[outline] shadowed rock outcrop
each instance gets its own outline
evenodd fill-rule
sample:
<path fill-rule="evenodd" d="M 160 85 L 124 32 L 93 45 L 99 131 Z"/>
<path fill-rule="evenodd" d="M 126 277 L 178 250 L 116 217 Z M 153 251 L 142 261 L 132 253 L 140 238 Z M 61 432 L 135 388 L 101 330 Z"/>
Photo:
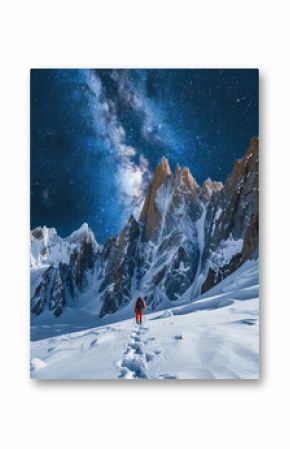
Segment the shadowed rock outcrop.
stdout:
<path fill-rule="evenodd" d="M 213 194 L 208 205 L 205 223 L 205 248 L 203 256 L 203 264 L 205 271 L 208 269 L 207 275 L 202 287 L 202 292 L 207 290 L 237 269 L 244 261 L 258 256 L 258 247 L 259 233 L 258 228 L 259 206 L 259 140 L 255 137 L 251 139 L 249 147 L 242 159 L 235 162 L 232 173 L 227 179 L 224 188 Z"/>

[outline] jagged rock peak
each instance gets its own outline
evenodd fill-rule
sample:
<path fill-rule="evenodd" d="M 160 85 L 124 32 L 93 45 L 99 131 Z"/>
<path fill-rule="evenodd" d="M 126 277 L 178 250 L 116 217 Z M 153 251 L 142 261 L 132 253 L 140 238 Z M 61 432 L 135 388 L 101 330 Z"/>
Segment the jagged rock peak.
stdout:
<path fill-rule="evenodd" d="M 183 183 L 192 188 L 197 189 L 199 186 L 196 180 L 192 175 L 188 167 L 184 167 L 186 168 L 182 168 L 180 173 L 181 175 L 181 179 Z"/>
<path fill-rule="evenodd" d="M 182 167 L 177 163 L 174 176 L 175 180 L 180 180 L 184 182 L 185 184 L 193 186 L 197 188 L 198 186 L 198 184 L 196 180 L 192 175 L 189 168 L 187 167 Z"/>
<path fill-rule="evenodd" d="M 163 156 L 157 166 L 152 180 L 140 215 L 140 222 L 148 223 L 149 219 L 149 227 L 155 225 L 156 223 L 158 212 L 156 209 L 155 202 L 156 193 L 159 187 L 163 184 L 166 179 L 170 178 L 171 174 L 171 171 L 168 159 Z"/>
<path fill-rule="evenodd" d="M 69 235 L 65 240 L 72 243 L 79 243 L 83 241 L 90 242 L 88 241 L 92 242 L 95 249 L 101 246 L 96 242 L 95 237 L 93 232 L 90 228 L 87 223 L 83 223 L 80 228 Z"/>
<path fill-rule="evenodd" d="M 203 182 L 202 187 L 202 192 L 207 201 L 208 200 L 212 197 L 213 193 L 218 191 L 222 190 L 224 186 L 222 182 L 214 181 L 209 177 Z"/>
<path fill-rule="evenodd" d="M 258 180 L 257 171 L 258 171 L 259 151 L 259 139 L 256 137 L 252 137 L 249 146 L 244 155 L 241 159 L 235 161 L 234 166 L 232 172 L 226 181 L 225 186 L 226 191 L 231 194 L 236 187 L 238 183 L 240 183 L 242 178 L 246 179 L 246 177 L 249 172 Z"/>
<path fill-rule="evenodd" d="M 178 163 L 173 176 L 167 158 L 162 157 L 156 169 L 145 200 L 143 208 L 140 215 L 140 221 L 145 224 L 143 238 L 146 241 L 156 238 L 156 233 L 160 227 L 162 207 L 161 203 L 171 198 L 173 206 L 178 204 L 187 193 L 192 199 L 197 198 L 199 190 L 199 186 L 197 182 L 193 177 L 188 167 L 180 167 Z"/>
<path fill-rule="evenodd" d="M 177 163 L 175 171 L 175 177 L 179 176 L 181 171 L 181 167 L 180 167 L 179 163 Z"/>
<path fill-rule="evenodd" d="M 90 229 L 87 223 L 83 223 L 80 227 L 80 228 L 70 234 L 69 238 L 72 239 L 78 238 L 88 234 L 90 231 Z"/>
<path fill-rule="evenodd" d="M 248 148 L 243 157 L 235 162 L 232 172 L 227 179 L 221 195 L 216 195 L 208 208 L 205 222 L 206 236 L 205 243 L 204 260 L 210 268 L 202 288 L 202 292 L 207 290 L 230 274 L 247 260 L 258 256 L 259 234 L 259 169 L 258 165 L 259 161 L 258 153 L 259 149 L 259 141 L 255 136 L 251 140 Z M 226 243 L 230 251 L 224 251 L 223 247 L 226 241 Z M 232 255 L 229 258 L 227 254 Z"/>
<path fill-rule="evenodd" d="M 167 176 L 172 174 L 171 171 L 170 165 L 168 159 L 164 156 L 163 156 L 160 161 L 156 168 L 155 175 L 161 173 L 167 175 Z"/>
<path fill-rule="evenodd" d="M 208 186 L 216 190 L 221 190 L 223 187 L 223 183 L 218 181 L 214 181 L 209 177 L 203 182 L 203 186 Z"/>
<path fill-rule="evenodd" d="M 89 227 L 87 223 L 85 221 L 76 232 L 83 233 L 87 233 L 89 231 Z"/>
<path fill-rule="evenodd" d="M 31 230 L 31 237 L 32 237 L 39 240 L 44 239 L 46 239 L 53 236 L 57 236 L 57 232 L 55 228 L 49 228 L 45 226 L 39 226 Z"/>
<path fill-rule="evenodd" d="M 259 144 L 259 138 L 255 136 L 253 136 L 250 141 L 249 147 L 245 154 L 245 158 L 246 157 L 251 153 L 255 152 L 258 148 Z"/>

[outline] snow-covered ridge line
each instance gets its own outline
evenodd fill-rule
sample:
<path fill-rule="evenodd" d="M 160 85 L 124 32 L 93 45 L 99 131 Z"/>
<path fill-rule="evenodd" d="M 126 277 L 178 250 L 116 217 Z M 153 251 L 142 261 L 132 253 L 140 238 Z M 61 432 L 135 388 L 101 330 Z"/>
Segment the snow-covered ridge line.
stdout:
<path fill-rule="evenodd" d="M 48 228 L 45 226 L 40 226 L 32 230 L 30 235 L 31 243 L 31 267 L 35 267 L 50 266 L 50 265 L 57 266 L 61 263 L 69 263 L 73 251 L 79 247 L 83 240 L 87 239 L 91 239 L 95 250 L 100 250 L 103 248 L 96 241 L 93 233 L 87 223 L 83 223 L 79 229 L 73 232 L 68 236 L 63 238 L 59 236 L 55 228 Z"/>
<path fill-rule="evenodd" d="M 177 167 L 173 175 L 168 160 L 164 157 L 157 167 L 138 221 L 132 214 L 118 236 L 109 238 L 103 247 L 96 242 L 93 233 L 86 224 L 66 238 L 59 237 L 54 229 L 37 228 L 31 232 L 31 251 L 33 286 L 31 293 L 33 314 L 41 315 L 45 309 L 58 316 L 80 303 L 84 311 L 88 304 L 102 320 L 108 315 L 119 316 L 119 312 L 131 307 L 136 295 L 144 296 L 149 310 L 159 310 L 181 303 L 195 301 L 202 292 L 206 291 L 237 269 L 246 261 L 258 256 L 258 207 L 256 187 L 258 183 L 258 142 L 254 139 L 251 143 L 252 158 L 245 157 L 234 166 L 233 172 L 224 186 L 207 179 L 201 187 L 196 182 L 189 170 Z M 50 266 L 59 271 L 42 271 Z M 36 275 L 37 268 L 41 271 L 40 276 Z"/>

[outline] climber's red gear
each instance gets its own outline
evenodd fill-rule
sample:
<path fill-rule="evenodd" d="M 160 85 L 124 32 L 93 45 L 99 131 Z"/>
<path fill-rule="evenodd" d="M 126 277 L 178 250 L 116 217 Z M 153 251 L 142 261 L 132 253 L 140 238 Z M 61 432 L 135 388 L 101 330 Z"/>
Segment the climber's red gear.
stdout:
<path fill-rule="evenodd" d="M 145 304 L 142 298 L 140 297 L 139 297 L 136 302 L 135 305 L 135 309 L 136 323 L 142 324 L 142 319 L 143 309 L 145 308 Z"/>
<path fill-rule="evenodd" d="M 142 311 L 136 311 L 136 316 L 135 314 L 136 319 L 136 323 L 142 324 Z"/>

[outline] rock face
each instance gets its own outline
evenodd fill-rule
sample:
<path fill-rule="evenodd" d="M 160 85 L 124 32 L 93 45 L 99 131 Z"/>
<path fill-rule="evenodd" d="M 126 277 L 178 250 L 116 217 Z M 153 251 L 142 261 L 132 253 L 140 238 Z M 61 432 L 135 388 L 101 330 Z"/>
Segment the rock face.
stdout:
<path fill-rule="evenodd" d="M 140 219 L 142 225 L 141 240 L 139 248 L 139 268 L 136 279 L 138 289 L 142 291 L 148 304 L 154 309 L 166 300 L 175 301 L 190 287 L 196 275 L 201 255 L 201 246 L 200 223 L 204 215 L 203 194 L 196 181 L 192 176 L 188 168 L 181 168 L 177 165 L 174 176 L 171 172 L 168 161 L 164 157 L 157 169 L 149 190 L 148 201 L 144 206 Z M 161 177 L 160 171 L 164 169 Z"/>
<path fill-rule="evenodd" d="M 47 307 L 56 317 L 62 314 L 65 304 L 73 304 L 79 297 L 84 292 L 89 288 L 91 282 L 101 254 L 101 249 L 95 240 L 92 232 L 85 223 L 80 229 L 72 234 L 67 239 L 63 239 L 57 235 L 55 229 L 37 228 L 31 232 L 32 246 L 34 255 L 32 258 L 32 268 L 44 271 L 39 283 L 34 291 L 32 291 L 31 304 L 31 312 L 38 315 Z M 34 239 L 38 240 L 36 245 Z M 40 249 L 38 253 L 35 249 Z M 59 262 L 62 257 L 63 262 Z"/>
<path fill-rule="evenodd" d="M 211 198 L 214 192 L 220 191 L 223 187 L 223 183 L 219 182 L 213 181 L 209 178 L 207 178 L 202 185 L 202 192 L 204 197 L 206 201 L 209 201 Z"/>
<path fill-rule="evenodd" d="M 160 211 L 157 206 L 156 201 L 156 196 L 159 189 L 162 185 L 168 185 L 167 180 L 169 181 L 171 177 L 171 171 L 168 160 L 163 157 L 160 162 L 155 171 L 153 180 L 150 185 L 148 194 L 145 200 L 143 208 L 141 212 L 140 219 L 145 225 L 144 227 L 143 238 L 145 241 L 154 240 L 157 238 L 160 228 L 161 222 L 161 215 Z"/>
<path fill-rule="evenodd" d="M 203 255 L 203 261 L 204 271 L 208 273 L 202 288 L 202 292 L 206 291 L 240 266 L 244 261 L 249 259 L 258 255 L 258 222 L 259 208 L 258 204 L 259 192 L 259 143 L 257 138 L 252 138 L 250 145 L 243 158 L 235 162 L 233 170 L 226 182 L 224 188 L 213 194 L 208 204 L 205 225 L 205 249 Z"/>
<path fill-rule="evenodd" d="M 131 293 L 132 283 L 138 260 L 136 256 L 136 251 L 140 234 L 140 226 L 132 215 L 119 236 L 115 239 L 111 240 L 105 245 L 102 257 L 102 268 L 99 273 L 99 276 L 102 280 L 99 290 L 100 300 L 102 304 L 100 315 L 101 317 L 108 313 L 113 313 L 128 303 L 131 299 Z"/>
<path fill-rule="evenodd" d="M 253 138 L 243 158 L 235 163 L 231 174 L 224 185 L 209 178 L 200 186 L 187 168 L 177 166 L 173 174 L 167 159 L 163 157 L 157 166 L 139 219 L 131 216 L 119 236 L 110 238 L 102 248 L 96 242 L 92 232 L 86 224 L 66 239 L 60 238 L 54 229 L 37 228 L 31 232 L 31 269 L 42 273 L 32 292 L 31 312 L 38 315 L 47 308 L 57 317 L 64 311 L 67 304 L 72 305 L 92 291 L 99 317 L 114 313 L 125 307 L 140 294 L 145 297 L 148 308 L 153 310 L 182 300 L 191 301 L 230 274 L 247 260 L 258 256 L 258 189 L 258 139 Z"/>

